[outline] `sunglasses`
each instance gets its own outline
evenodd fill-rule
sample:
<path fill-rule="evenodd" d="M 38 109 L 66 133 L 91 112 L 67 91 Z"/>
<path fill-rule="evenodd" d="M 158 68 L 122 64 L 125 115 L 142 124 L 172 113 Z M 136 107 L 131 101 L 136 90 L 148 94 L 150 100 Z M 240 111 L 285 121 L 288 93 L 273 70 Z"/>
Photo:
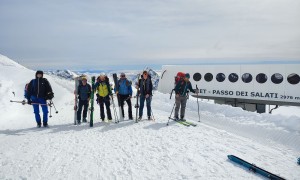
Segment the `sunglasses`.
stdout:
<path fill-rule="evenodd" d="M 121 75 L 121 77 L 125 77 L 125 75 Z"/>

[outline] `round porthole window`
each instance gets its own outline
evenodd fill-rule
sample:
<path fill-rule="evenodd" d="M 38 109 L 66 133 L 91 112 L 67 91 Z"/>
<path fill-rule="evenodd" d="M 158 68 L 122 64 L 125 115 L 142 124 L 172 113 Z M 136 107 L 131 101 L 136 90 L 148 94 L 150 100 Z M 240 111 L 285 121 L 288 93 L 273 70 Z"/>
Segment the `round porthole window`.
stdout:
<path fill-rule="evenodd" d="M 280 73 L 276 73 L 271 76 L 271 80 L 274 84 L 278 84 L 282 83 L 283 79 L 283 77 Z"/>
<path fill-rule="evenodd" d="M 209 82 L 213 79 L 213 75 L 210 73 L 206 73 L 204 77 L 205 81 Z"/>
<path fill-rule="evenodd" d="M 237 74 L 235 73 L 231 73 L 228 78 L 230 82 L 234 82 L 233 83 L 239 80 L 237 79 L 239 78 Z"/>
<path fill-rule="evenodd" d="M 299 75 L 294 73 L 290 74 L 287 78 L 287 80 L 289 83 L 294 85 L 299 83 L 300 79 Z"/>
<path fill-rule="evenodd" d="M 267 80 L 267 75 L 263 73 L 261 73 L 256 76 L 256 80 L 258 83 L 262 83 L 261 84 L 266 82 Z"/>
<path fill-rule="evenodd" d="M 251 74 L 249 73 L 244 73 L 242 76 L 242 81 L 245 83 L 250 83 L 252 80 L 253 79 Z"/>
<path fill-rule="evenodd" d="M 199 73 L 195 73 L 193 76 L 194 81 L 200 81 L 201 79 L 201 74 Z"/>
<path fill-rule="evenodd" d="M 225 78 L 225 74 L 221 73 L 218 73 L 216 77 L 216 80 L 219 82 L 223 82 L 224 81 L 226 77 Z"/>

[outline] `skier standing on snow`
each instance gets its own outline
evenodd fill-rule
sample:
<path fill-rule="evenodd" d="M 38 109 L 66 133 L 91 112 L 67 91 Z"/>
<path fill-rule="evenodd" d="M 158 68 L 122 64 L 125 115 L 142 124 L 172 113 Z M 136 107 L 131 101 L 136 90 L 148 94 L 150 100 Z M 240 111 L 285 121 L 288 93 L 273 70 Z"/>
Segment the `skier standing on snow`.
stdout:
<path fill-rule="evenodd" d="M 48 108 L 46 99 L 47 100 L 51 100 L 54 96 L 51 86 L 49 82 L 46 78 L 43 78 L 43 71 L 37 71 L 35 75 L 35 79 L 31 80 L 27 87 L 27 92 L 26 96 L 28 104 L 35 103 L 33 104 L 32 105 L 34 110 L 36 122 L 37 122 L 37 127 L 41 127 L 41 118 L 39 112 L 39 105 L 41 105 L 43 113 L 43 125 L 44 127 L 48 127 Z"/>
<path fill-rule="evenodd" d="M 81 124 L 81 117 L 82 107 L 84 107 L 83 112 L 83 122 L 87 122 L 87 117 L 88 105 L 90 98 L 91 92 L 91 88 L 90 84 L 87 83 L 87 79 L 86 77 L 82 77 L 82 84 L 79 85 L 77 90 L 79 102 L 78 105 L 77 116 L 77 120 L 78 124 Z"/>
<path fill-rule="evenodd" d="M 179 112 L 179 108 L 181 107 L 180 116 L 180 120 L 186 121 L 184 119 L 185 114 L 185 110 L 188 97 L 188 90 L 189 90 L 194 93 L 198 94 L 199 92 L 199 90 L 198 89 L 194 90 L 192 87 L 190 80 L 189 82 L 190 77 L 189 73 L 186 73 L 184 79 L 179 81 L 176 85 L 175 87 L 175 91 L 176 95 L 175 100 L 176 107 L 175 108 L 175 114 L 174 118 L 177 120 L 179 119 L 179 115 L 178 117 Z"/>
<path fill-rule="evenodd" d="M 151 79 L 151 77 L 149 76 L 147 71 L 144 71 L 141 79 L 139 80 L 137 85 L 136 88 L 139 89 L 140 95 L 140 101 L 139 114 L 139 118 L 137 119 L 141 120 L 142 119 L 144 104 L 144 103 L 146 99 L 147 112 L 148 120 L 151 120 L 151 109 L 152 91 L 153 87 Z"/>
<path fill-rule="evenodd" d="M 125 73 L 121 73 L 120 76 L 120 80 L 119 80 L 117 85 L 115 85 L 119 87 L 115 87 L 115 91 L 117 89 L 120 91 L 116 91 L 116 94 L 119 96 L 121 105 L 122 115 L 124 119 L 124 108 L 125 100 L 128 106 L 128 116 L 130 120 L 133 120 L 132 113 L 132 105 L 131 101 L 132 93 L 132 88 L 131 83 L 126 77 Z"/>
<path fill-rule="evenodd" d="M 111 86 L 110 85 L 108 81 L 108 78 L 104 75 L 100 75 L 99 79 L 97 79 L 97 83 L 95 84 L 93 88 L 96 89 L 97 89 L 97 103 L 99 104 L 100 108 L 100 116 L 103 122 L 105 118 L 104 109 L 104 103 L 106 107 L 107 117 L 108 115 L 108 120 L 112 120 L 111 112 L 110 107 L 110 97 L 108 96 L 112 96 Z"/>

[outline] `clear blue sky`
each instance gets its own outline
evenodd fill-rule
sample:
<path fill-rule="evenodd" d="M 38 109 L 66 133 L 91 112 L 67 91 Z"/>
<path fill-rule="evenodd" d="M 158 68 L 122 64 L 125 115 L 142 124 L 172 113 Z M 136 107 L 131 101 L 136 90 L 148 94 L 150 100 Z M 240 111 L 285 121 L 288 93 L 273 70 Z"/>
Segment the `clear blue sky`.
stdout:
<path fill-rule="evenodd" d="M 0 53 L 9 57 L 30 68 L 37 69 L 96 69 L 115 66 L 142 67 L 146 64 L 151 65 L 192 63 L 216 61 L 220 62 L 236 61 L 256 61 L 261 60 L 300 61 L 300 0 L 294 0 L 112 0 L 108 1 L 94 0 L 0 0 Z"/>

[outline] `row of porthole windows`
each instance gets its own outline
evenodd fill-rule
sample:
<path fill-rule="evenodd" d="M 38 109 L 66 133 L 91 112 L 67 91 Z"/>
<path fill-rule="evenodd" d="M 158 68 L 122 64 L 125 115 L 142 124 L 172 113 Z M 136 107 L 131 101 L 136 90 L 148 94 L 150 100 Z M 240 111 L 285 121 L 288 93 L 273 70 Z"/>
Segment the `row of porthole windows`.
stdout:
<path fill-rule="evenodd" d="M 287 77 L 287 81 L 291 84 L 298 84 L 300 81 L 300 76 L 294 72 Z M 276 73 L 271 76 L 271 80 L 274 84 L 278 84 L 282 83 L 284 78 L 283 77 L 280 73 Z M 263 73 L 260 73 L 256 75 L 256 80 L 257 82 L 262 84 L 266 82 L 268 79 L 267 75 Z M 253 80 L 253 76 L 249 73 L 244 73 L 242 76 L 242 81 L 245 83 L 249 83 Z M 228 75 L 228 80 L 233 83 L 238 81 L 239 77 L 236 73 L 232 73 Z M 216 80 L 219 82 L 223 82 L 226 78 L 225 74 L 223 73 L 218 73 L 216 76 Z M 208 82 L 212 81 L 213 79 L 213 74 L 211 73 L 206 73 L 204 76 L 204 80 Z M 200 81 L 202 77 L 202 75 L 198 72 L 193 75 L 193 79 L 196 81 Z"/>

